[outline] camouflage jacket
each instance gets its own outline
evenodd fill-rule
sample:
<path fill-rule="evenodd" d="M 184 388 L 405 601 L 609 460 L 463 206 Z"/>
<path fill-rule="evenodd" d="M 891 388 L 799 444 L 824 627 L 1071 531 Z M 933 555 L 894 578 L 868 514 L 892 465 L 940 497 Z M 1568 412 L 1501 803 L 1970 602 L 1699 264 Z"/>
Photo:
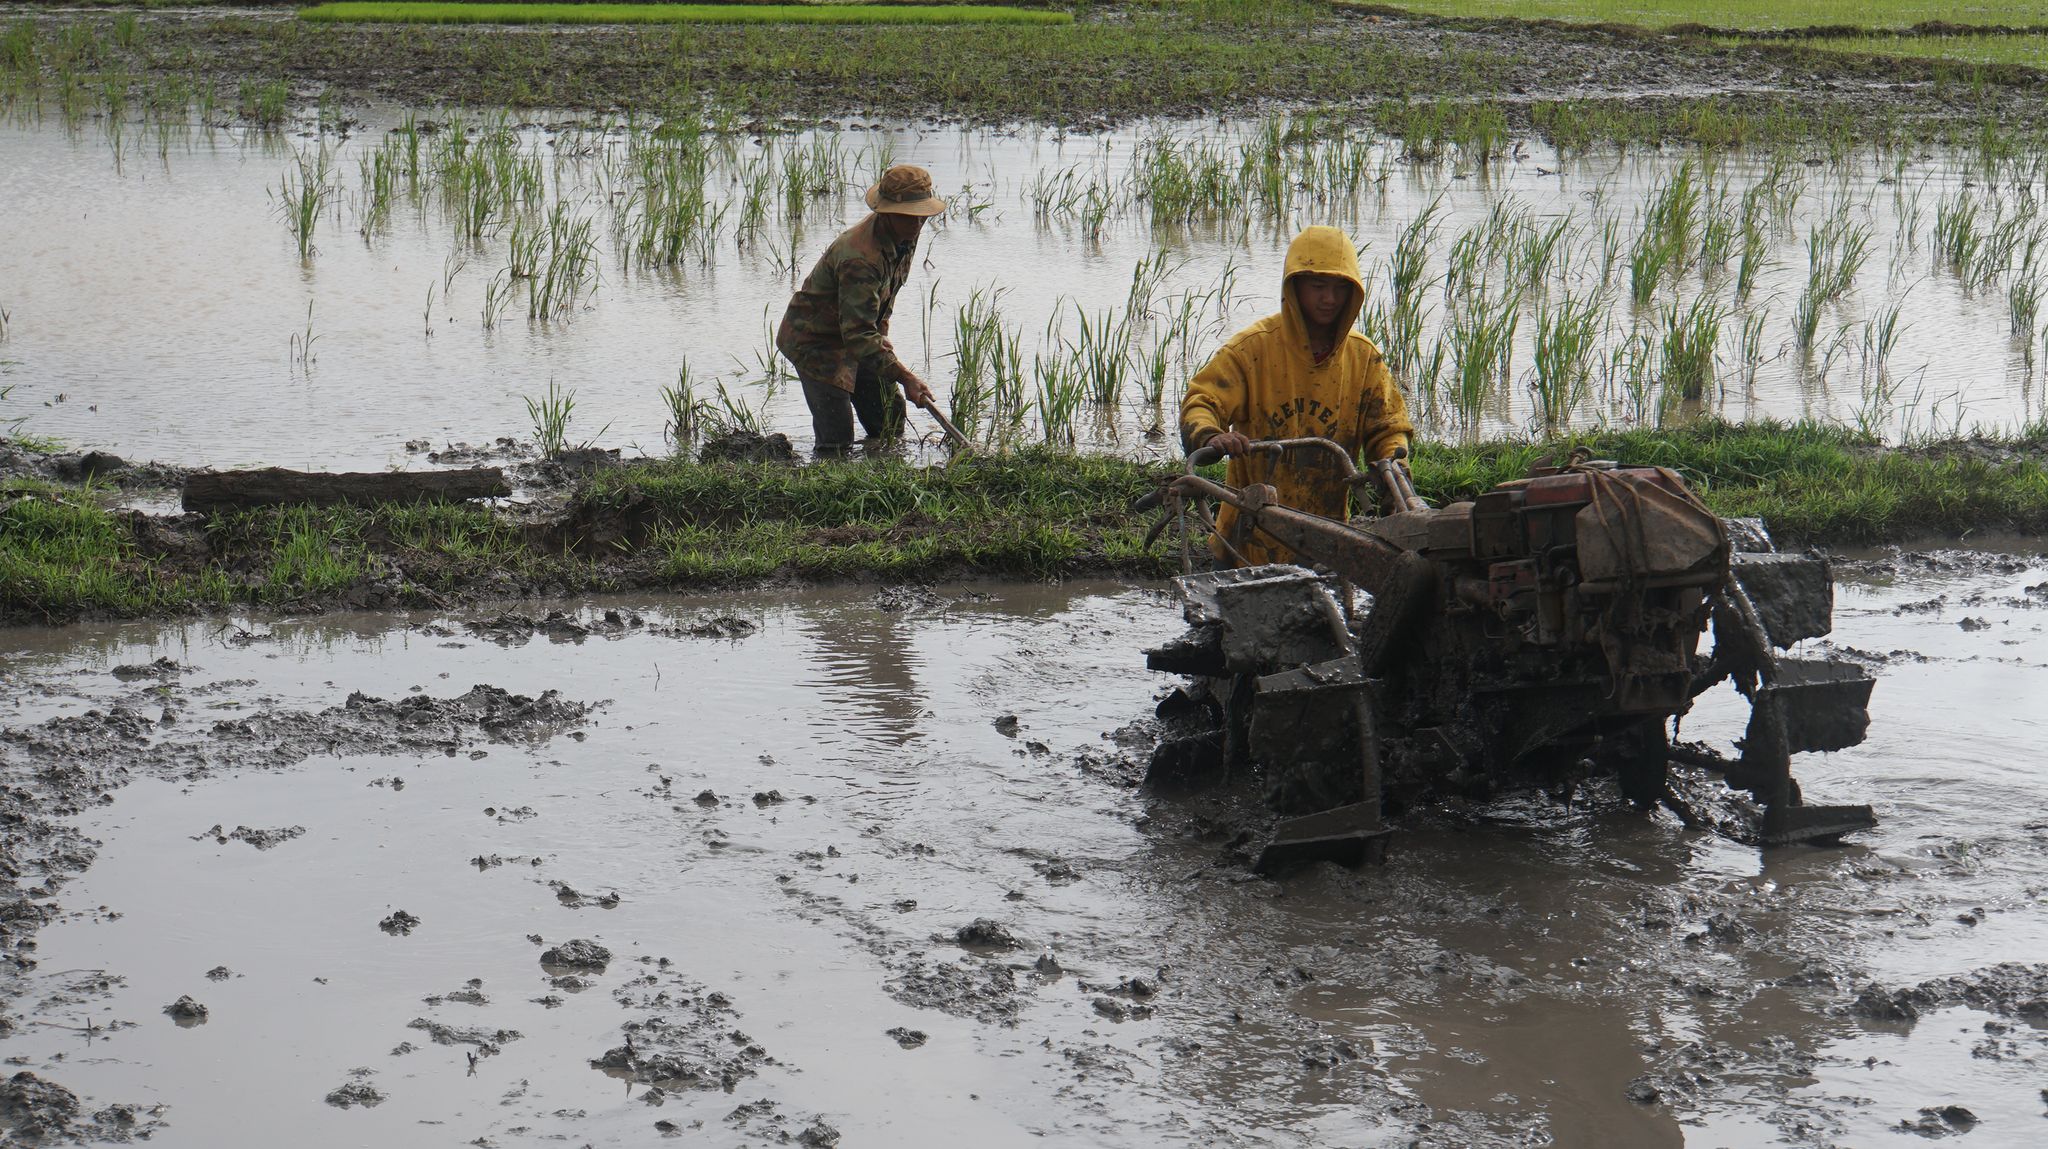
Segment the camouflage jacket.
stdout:
<path fill-rule="evenodd" d="M 883 381 L 895 381 L 900 366 L 887 335 L 894 302 L 914 262 L 915 243 L 896 245 L 876 233 L 876 217 L 872 215 L 837 236 L 790 301 L 777 333 L 776 345 L 802 378 L 852 391 L 860 369 L 872 370 Z"/>

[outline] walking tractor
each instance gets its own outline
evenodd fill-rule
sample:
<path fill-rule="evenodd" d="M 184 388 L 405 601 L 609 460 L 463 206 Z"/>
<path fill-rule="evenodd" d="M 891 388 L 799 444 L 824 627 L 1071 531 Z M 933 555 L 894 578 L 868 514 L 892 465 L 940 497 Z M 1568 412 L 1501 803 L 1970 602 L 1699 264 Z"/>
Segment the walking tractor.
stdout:
<path fill-rule="evenodd" d="M 1141 505 L 1164 508 L 1154 539 L 1172 522 L 1214 524 L 1213 504 L 1235 506 L 1240 530 L 1262 531 L 1308 564 L 1195 571 L 1177 578 L 1188 633 L 1147 653 L 1148 667 L 1194 679 L 1160 704 L 1169 732 L 1154 754 L 1150 776 L 1160 783 L 1260 771 L 1269 803 L 1284 817 L 1258 863 L 1264 871 L 1319 858 L 1353 863 L 1384 854 L 1388 816 L 1440 795 L 1483 797 L 1517 787 L 1559 787 L 1598 771 L 1616 775 L 1621 793 L 1643 810 L 1663 803 L 1692 826 L 1702 819 L 1670 786 L 1673 764 L 1711 771 L 1755 799 L 1741 836 L 1764 844 L 1827 843 L 1876 824 L 1869 805 L 1807 805 L 1790 771 L 1793 754 L 1854 746 L 1865 736 L 1872 679 L 1860 665 L 1781 653 L 1832 628 L 1833 584 L 1825 558 L 1777 551 L 1757 521 L 1719 519 L 1673 471 L 1573 457 L 1455 504 L 1433 509 L 1417 496 L 1401 460 L 1381 460 L 1361 474 L 1341 446 L 1324 438 L 1255 442 L 1254 451 L 1334 453 L 1354 489 L 1375 489 L 1383 515 L 1344 523 L 1279 505 L 1270 486 L 1229 487 L 1196 472 L 1221 457 L 1206 448 Z M 1730 678 L 1752 707 L 1737 757 L 1672 740 L 1671 729 L 1701 693 Z"/>

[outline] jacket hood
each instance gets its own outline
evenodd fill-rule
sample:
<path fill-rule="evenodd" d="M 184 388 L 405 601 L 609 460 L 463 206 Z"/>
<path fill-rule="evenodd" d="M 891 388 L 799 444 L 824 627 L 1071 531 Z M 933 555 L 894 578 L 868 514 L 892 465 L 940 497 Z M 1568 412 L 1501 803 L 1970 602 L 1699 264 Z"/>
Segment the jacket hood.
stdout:
<path fill-rule="evenodd" d="M 1288 347 L 1311 361 L 1307 328 L 1292 282 L 1295 276 L 1307 273 L 1341 276 L 1353 286 L 1349 303 L 1338 319 L 1339 343 L 1352 330 L 1363 305 L 1365 291 L 1354 246 L 1342 230 L 1325 224 L 1306 227 L 1291 243 L 1286 256 L 1282 287 L 1283 323 Z"/>

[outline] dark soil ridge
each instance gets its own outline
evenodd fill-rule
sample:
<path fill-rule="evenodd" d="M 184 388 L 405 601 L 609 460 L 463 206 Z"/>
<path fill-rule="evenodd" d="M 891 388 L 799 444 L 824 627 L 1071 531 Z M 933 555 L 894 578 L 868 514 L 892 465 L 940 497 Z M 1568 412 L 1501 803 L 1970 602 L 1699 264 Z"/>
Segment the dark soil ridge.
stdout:
<path fill-rule="evenodd" d="M 1160 19 L 1155 9 L 1105 4 L 1071 36 L 1018 36 L 1013 30 L 698 26 L 685 33 L 610 26 L 300 25 L 293 20 L 221 13 L 165 18 L 144 14 L 144 36 L 107 56 L 129 80 L 164 77 L 223 85 L 285 83 L 302 94 L 317 90 L 342 101 L 391 100 L 417 107 L 499 105 L 525 109 L 674 112 L 715 108 L 752 118 L 748 131 L 856 115 L 989 125 L 1038 124 L 1099 129 L 1145 117 L 1253 114 L 1319 104 L 1365 110 L 1420 98 L 1499 102 L 1518 132 L 1535 129 L 1528 105 L 1541 100 L 1639 100 L 1675 90 L 1740 111 L 1795 112 L 1815 124 L 1866 115 L 1890 129 L 1899 116 L 1936 125 L 1972 126 L 1988 114 L 2019 124 L 2033 122 L 2047 101 L 2034 68 L 1897 57 L 1772 51 L 1773 37 L 1740 33 L 1732 46 L 1703 24 L 1684 34 L 1625 25 L 1434 17 L 1389 7 L 1336 7 L 1299 24 L 1229 26 Z M 1941 89 L 1959 70 L 2005 88 L 1994 94 Z M 61 22 L 105 22 L 111 16 L 30 10 L 54 35 Z M 879 88 L 840 56 L 897 76 Z"/>

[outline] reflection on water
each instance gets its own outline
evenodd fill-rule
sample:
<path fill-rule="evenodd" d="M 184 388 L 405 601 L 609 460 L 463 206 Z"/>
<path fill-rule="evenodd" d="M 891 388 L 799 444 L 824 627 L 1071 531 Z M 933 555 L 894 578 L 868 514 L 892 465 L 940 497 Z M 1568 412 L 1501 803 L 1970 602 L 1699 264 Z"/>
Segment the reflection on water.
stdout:
<path fill-rule="evenodd" d="M 1085 443 L 1137 453 L 1161 448 L 1143 433 L 1166 426 L 1186 375 L 1238 327 L 1275 309 L 1284 245 L 1302 224 L 1331 221 L 1350 229 L 1374 287 L 1363 321 L 1387 341 L 1417 411 L 1442 434 L 1527 431 L 1541 416 L 1630 424 L 1709 413 L 1737 419 L 1814 417 L 1905 435 L 2014 424 L 2040 415 L 2044 353 L 2034 299 L 2048 227 L 2018 176 L 1958 154 L 1821 161 L 1798 154 L 1558 156 L 1539 146 L 1479 166 L 1467 156 L 1415 164 L 1396 145 L 1327 118 L 1288 125 L 1155 123 L 1098 135 L 1021 131 L 842 130 L 763 139 L 470 118 L 437 133 L 393 134 L 409 117 L 387 108 L 355 136 L 66 131 L 54 124 L 0 126 L 0 185 L 9 242 L 0 245 L 0 302 L 13 316 L 0 376 L 30 403 L 34 429 L 84 445 L 185 463 L 314 465 L 420 463 L 426 445 L 527 433 L 523 399 L 556 382 L 577 392 L 575 432 L 659 452 L 666 415 L 660 393 L 686 364 L 702 400 L 717 386 L 798 439 L 808 427 L 799 392 L 776 371 L 770 333 L 797 276 L 859 211 L 858 192 L 886 161 L 926 164 L 958 208 L 930 234 L 895 314 L 894 342 L 947 396 L 963 372 L 981 381 L 983 429 L 998 417 L 997 376 L 1011 360 L 1027 379 L 1013 410 L 1020 438 L 1040 435 L 1036 389 L 1062 376 L 1083 400 L 1072 429 Z M 534 303 L 551 208 L 589 228 L 592 278 L 559 313 Z M 1591 319 L 1585 356 L 1538 368 L 1536 338 L 1571 300 Z M 305 179 L 333 190 L 302 259 L 283 210 Z M 653 172 L 701 192 L 702 213 L 651 217 Z M 959 357 L 962 324 L 1006 332 L 1003 355 Z M 1486 316 L 1510 327 L 1506 360 L 1474 359 Z M 1392 268 L 1405 244 L 1427 256 L 1400 307 Z M 1684 207 L 1668 252 L 1649 242 L 1672 202 Z M 513 174 L 479 183 L 458 159 L 483 155 Z"/>
<path fill-rule="evenodd" d="M 811 699 L 806 709 L 821 746 L 865 745 L 899 749 L 917 739 L 925 701 L 917 680 L 921 662 L 910 639 L 909 625 L 901 612 L 860 605 L 810 616 L 800 627 L 811 652 L 806 676 L 795 685 Z"/>

